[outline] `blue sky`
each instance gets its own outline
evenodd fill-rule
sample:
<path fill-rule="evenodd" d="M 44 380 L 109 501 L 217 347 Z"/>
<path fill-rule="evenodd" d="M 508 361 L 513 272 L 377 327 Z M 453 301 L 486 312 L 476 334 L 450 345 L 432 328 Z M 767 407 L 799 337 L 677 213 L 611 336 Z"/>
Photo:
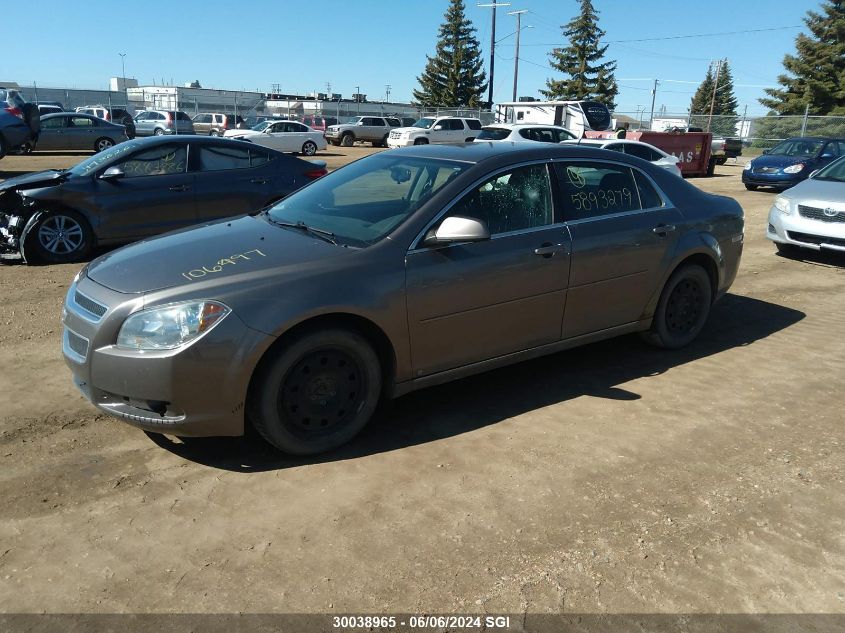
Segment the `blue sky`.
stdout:
<path fill-rule="evenodd" d="M 109 77 L 121 75 L 121 52 L 125 53 L 126 74 L 144 84 L 199 80 L 204 87 L 269 91 L 272 84 L 280 84 L 283 92 L 326 91 L 326 84 L 346 98 L 359 88 L 371 101 L 384 98 L 386 84 L 391 85 L 391 100 L 409 101 L 427 54 L 432 54 L 448 0 L 321 0 L 312 3 L 256 0 L 250 3 L 212 0 L 153 3 L 159 7 L 148 14 L 127 7 L 145 5 L 131 2 L 122 9 L 104 11 L 93 6 L 57 0 L 40 0 L 35 23 L 31 6 L 21 2 L 3 3 L 3 24 L 21 24 L 21 30 L 38 37 L 25 55 L 4 55 L 0 67 L 0 80 L 53 87 L 106 88 Z M 727 56 L 732 69 L 741 112 L 746 104 L 750 115 L 766 112 L 756 101 L 765 86 L 775 86 L 784 54 L 794 51 L 794 37 L 804 28 L 802 20 L 808 10 L 819 10 L 819 0 L 593 0 L 610 45 L 608 56 L 617 60 L 620 89 L 617 112 L 650 110 L 652 80 L 659 79 L 655 111 L 684 112 L 710 61 Z M 535 96 L 554 72 L 548 65 L 548 52 L 564 42 L 559 28 L 579 11 L 578 0 L 511 0 L 511 6 L 498 12 L 494 100 L 510 101 L 512 88 L 515 19 L 505 12 L 526 8 L 521 35 L 519 94 Z M 475 6 L 488 0 L 465 1 L 488 63 L 491 10 Z M 673 39 L 653 39 L 738 31 L 743 33 Z"/>

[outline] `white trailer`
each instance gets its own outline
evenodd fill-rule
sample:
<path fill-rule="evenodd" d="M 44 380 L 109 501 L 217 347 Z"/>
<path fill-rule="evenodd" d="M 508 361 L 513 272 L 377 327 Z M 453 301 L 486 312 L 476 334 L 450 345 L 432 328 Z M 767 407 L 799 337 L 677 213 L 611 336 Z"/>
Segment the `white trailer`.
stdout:
<path fill-rule="evenodd" d="M 495 122 L 508 123 L 533 123 L 557 125 L 565 127 L 579 137 L 583 136 L 584 132 L 588 130 L 604 131 L 612 128 L 611 114 L 605 105 L 594 101 L 537 101 L 533 102 L 505 102 L 496 105 Z"/>

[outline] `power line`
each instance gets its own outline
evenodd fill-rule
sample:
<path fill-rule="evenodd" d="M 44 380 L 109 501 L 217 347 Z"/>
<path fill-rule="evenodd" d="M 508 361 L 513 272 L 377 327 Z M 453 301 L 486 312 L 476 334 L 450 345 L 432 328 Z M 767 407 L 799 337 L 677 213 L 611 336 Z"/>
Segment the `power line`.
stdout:
<path fill-rule="evenodd" d="M 618 40 L 605 40 L 601 44 L 619 44 L 658 41 L 664 41 L 705 37 L 713 37 L 764 32 L 778 31 L 799 28 L 803 28 L 803 24 L 787 26 L 758 29 L 752 29 L 724 32 L 697 34 L 692 34 L 671 36 Z M 538 43 L 524 46 L 553 46 L 562 47 L 565 45 L 558 43 Z"/>

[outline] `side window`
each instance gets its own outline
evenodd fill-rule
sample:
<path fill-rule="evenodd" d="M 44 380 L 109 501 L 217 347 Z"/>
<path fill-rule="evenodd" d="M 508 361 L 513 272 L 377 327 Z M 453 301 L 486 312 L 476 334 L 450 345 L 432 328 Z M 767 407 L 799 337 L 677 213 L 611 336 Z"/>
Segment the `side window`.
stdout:
<path fill-rule="evenodd" d="M 845 155 L 845 141 L 838 141 L 839 156 L 840 155 Z"/>
<path fill-rule="evenodd" d="M 642 159 L 648 161 L 652 161 L 659 160 L 660 156 L 650 148 L 642 145 L 632 144 L 625 144 L 624 147 L 625 153 Z"/>
<path fill-rule="evenodd" d="M 64 128 L 68 117 L 55 117 L 53 118 L 45 119 L 41 121 L 41 129 L 57 129 Z"/>
<path fill-rule="evenodd" d="M 276 123 L 269 127 L 269 133 L 279 133 L 287 131 L 285 123 Z"/>
<path fill-rule="evenodd" d="M 519 121 L 524 120 L 524 117 L 525 113 L 521 111 L 517 113 L 517 120 Z"/>
<path fill-rule="evenodd" d="M 297 123 L 292 123 L 291 126 L 292 130 L 290 131 L 299 132 L 307 132 L 308 128 L 305 126 L 301 124 Z"/>
<path fill-rule="evenodd" d="M 71 117 L 69 124 L 70 127 L 79 128 L 90 128 L 95 126 L 95 122 L 91 119 L 84 117 Z"/>
<path fill-rule="evenodd" d="M 645 209 L 658 208 L 664 206 L 664 203 L 660 196 L 646 176 L 634 168 L 633 171 L 639 194 L 642 208 Z"/>
<path fill-rule="evenodd" d="M 555 142 L 561 142 L 566 140 L 575 139 L 575 135 L 572 134 L 562 129 L 555 129 L 553 130 Z"/>
<path fill-rule="evenodd" d="M 450 129 L 454 131 L 460 130 L 464 130 L 464 124 L 462 120 L 458 119 L 452 119 L 449 121 L 450 125 Z"/>
<path fill-rule="evenodd" d="M 466 122 L 469 128 L 469 129 L 476 130 L 480 130 L 482 129 L 482 125 L 480 120 L 474 119 L 470 119 L 466 121 Z"/>
<path fill-rule="evenodd" d="M 193 146 L 198 149 L 199 161 L 199 170 L 203 172 L 238 169 L 243 169 L 251 167 L 250 156 L 250 150 L 237 147 L 228 147 L 217 145 L 207 145 L 206 144 Z"/>
<path fill-rule="evenodd" d="M 834 156 L 839 156 L 840 154 L 838 147 L 838 142 L 832 141 L 827 143 L 824 149 L 822 150 L 822 154 L 830 154 Z"/>
<path fill-rule="evenodd" d="M 578 220 L 641 209 L 638 192 L 631 168 L 598 161 L 573 161 L 555 164 L 555 168 L 561 193 L 564 219 L 568 221 Z"/>
<path fill-rule="evenodd" d="M 533 130 L 530 128 L 523 128 L 518 131 L 518 132 L 520 136 L 528 140 L 531 140 L 531 134 Z"/>
<path fill-rule="evenodd" d="M 625 148 L 624 144 L 618 143 L 606 145 L 602 148 L 611 151 L 616 151 L 621 153 L 625 153 Z"/>
<path fill-rule="evenodd" d="M 147 120 L 148 116 L 148 112 L 142 112 L 137 115 L 135 120 L 138 121 L 142 121 Z"/>
<path fill-rule="evenodd" d="M 554 141 L 552 130 L 546 128 L 534 129 L 534 135 L 533 140 L 540 142 L 550 143 Z"/>
<path fill-rule="evenodd" d="M 261 150 L 255 149 L 249 149 L 250 157 L 250 167 L 257 167 L 265 164 L 276 157 Z"/>
<path fill-rule="evenodd" d="M 187 162 L 187 145 L 168 144 L 163 146 L 157 146 L 148 150 L 137 153 L 117 165 L 123 170 L 126 178 L 160 175 L 169 175 L 185 173 Z"/>
<path fill-rule="evenodd" d="M 534 165 L 519 168 L 496 176 L 465 196 L 449 210 L 448 216 L 460 216 L 476 218 L 485 222 L 493 235 L 548 225 L 554 222 L 552 200 L 548 172 L 545 165 Z"/>

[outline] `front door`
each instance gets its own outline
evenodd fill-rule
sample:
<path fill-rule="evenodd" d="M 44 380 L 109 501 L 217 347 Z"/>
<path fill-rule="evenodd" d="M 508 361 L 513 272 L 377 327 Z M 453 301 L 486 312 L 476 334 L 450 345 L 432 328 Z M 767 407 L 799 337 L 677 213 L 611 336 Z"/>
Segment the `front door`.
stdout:
<path fill-rule="evenodd" d="M 96 119 L 92 117 L 82 116 L 73 116 L 68 118 L 68 126 L 65 131 L 66 139 L 68 142 L 67 149 L 89 150 L 94 151 L 97 138 L 97 126 Z"/>
<path fill-rule="evenodd" d="M 51 150 L 64 149 L 68 148 L 68 140 L 66 139 L 67 127 L 69 116 L 61 115 L 63 116 L 55 116 L 42 120 L 41 124 L 41 128 L 36 146 L 38 150 Z"/>
<path fill-rule="evenodd" d="M 168 143 L 136 152 L 113 166 L 119 167 L 125 172 L 122 178 L 110 180 L 95 178 L 101 221 L 96 233 L 102 239 L 121 239 L 136 238 L 160 233 L 193 224 L 196 216 L 193 185 L 193 175 L 187 172 L 187 143 Z"/>
<path fill-rule="evenodd" d="M 683 220 L 679 211 L 660 195 L 647 177 L 638 170 L 616 162 L 588 161 L 568 161 L 555 164 L 564 215 L 572 238 L 571 272 L 563 330 L 565 339 L 635 322 L 642 318 L 646 305 L 658 288 L 675 247 Z"/>
<path fill-rule="evenodd" d="M 457 243 L 444 247 L 413 246 L 406 259 L 407 307 L 415 377 L 423 376 L 553 342 L 559 340 L 568 279 L 570 239 L 567 228 L 555 219 L 547 165 L 539 164 L 502 171 L 466 195 L 448 210 L 431 228 L 436 230 L 443 218 L 453 216 L 472 217 L 487 223 L 492 239 L 470 243 Z"/>

